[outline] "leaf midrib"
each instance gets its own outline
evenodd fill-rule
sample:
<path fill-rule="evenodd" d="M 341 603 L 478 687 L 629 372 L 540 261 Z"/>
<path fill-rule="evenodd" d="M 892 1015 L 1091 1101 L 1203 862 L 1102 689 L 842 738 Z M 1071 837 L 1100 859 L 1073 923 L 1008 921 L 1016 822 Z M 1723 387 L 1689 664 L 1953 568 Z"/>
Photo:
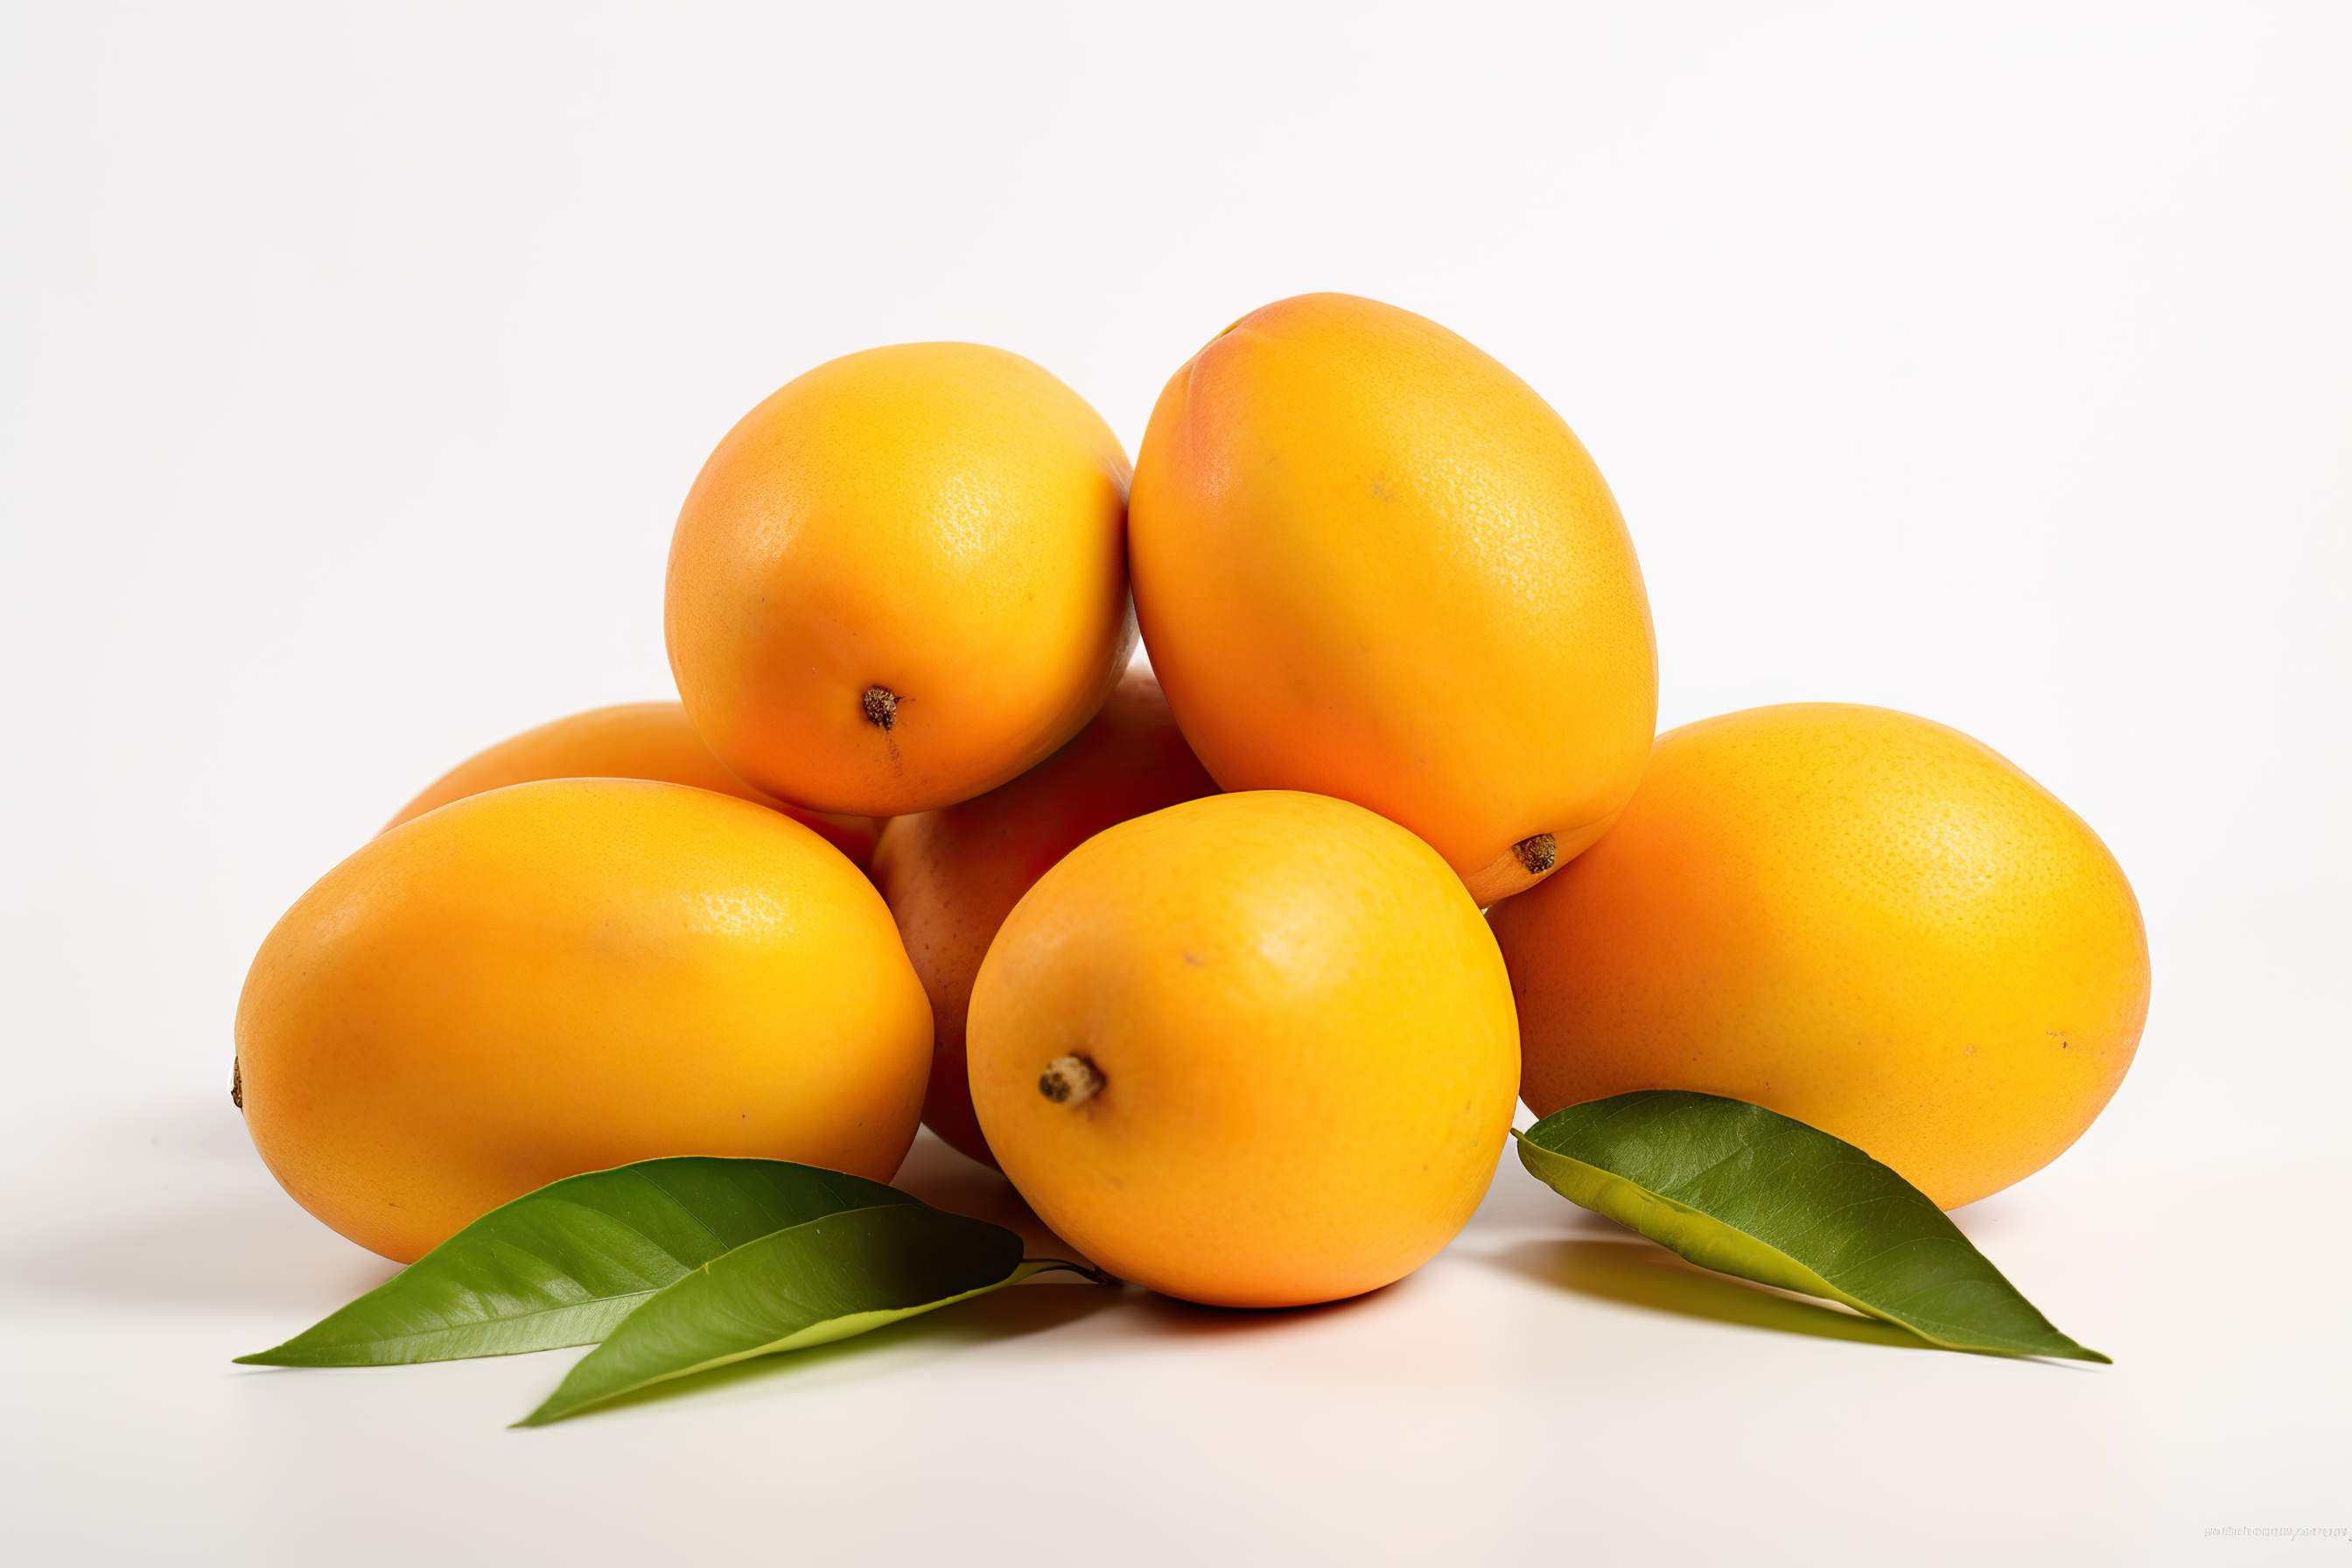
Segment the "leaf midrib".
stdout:
<path fill-rule="evenodd" d="M 548 1409 L 561 1391 L 515 1426 L 542 1426 L 639 1391 L 781 1351 L 803 1336 L 832 1322 L 869 1313 L 845 1313 L 809 1322 L 794 1332 L 756 1347 L 715 1357 L 676 1371 L 658 1373 L 554 1410 Z M 908 1308 L 869 1310 L 872 1316 L 895 1316 L 899 1321 L 930 1312 L 1022 1281 L 1051 1260 L 1021 1260 L 1005 1278 L 947 1297 Z"/>
<path fill-rule="evenodd" d="M 2087 1349 L 2052 1326 L 2048 1333 L 2064 1350 L 2053 1350 L 2048 1342 L 2021 1340 L 2011 1335 L 1975 1330 L 1945 1318 L 1917 1312 L 1900 1319 L 1890 1316 L 1886 1309 L 1864 1302 L 1832 1277 L 1787 1252 L 1781 1246 L 1708 1214 L 1664 1191 L 1521 1134 L 1521 1141 L 1547 1153 L 1601 1174 L 1629 1183 L 1639 1191 L 1706 1225 L 1726 1230 L 1773 1253 L 1799 1271 L 1822 1280 L 1833 1293 L 1828 1298 L 1875 1320 L 1889 1322 L 1944 1349 L 1964 1352 L 1988 1350 L 2031 1355 L 2067 1357 L 2069 1352 L 2084 1352 Z M 1870 1258 L 1885 1257 L 1893 1248 L 1883 1248 Z M 2006 1283 L 1988 1258 L 1985 1266 Z M 1728 1161 L 1723 1159 L 1706 1167 L 1715 1170 Z M 1849 1279 L 1853 1266 L 1839 1270 Z M 1969 1280 L 1962 1283 L 1983 1284 L 1983 1280 Z"/>
<path fill-rule="evenodd" d="M 331 1342 L 317 1347 L 323 1350 L 414 1345 L 473 1331 L 521 1323 L 555 1313 L 577 1312 L 623 1301 L 641 1301 L 666 1287 L 656 1286 L 643 1290 L 589 1298 L 523 1312 L 507 1313 L 408 1334 Z M 540 1350 L 569 1348 L 558 1345 L 530 1345 L 509 1351 L 479 1352 L 487 1354 L 530 1353 Z M 289 1364 L 260 1360 L 257 1355 L 234 1358 L 238 1364 Z"/>

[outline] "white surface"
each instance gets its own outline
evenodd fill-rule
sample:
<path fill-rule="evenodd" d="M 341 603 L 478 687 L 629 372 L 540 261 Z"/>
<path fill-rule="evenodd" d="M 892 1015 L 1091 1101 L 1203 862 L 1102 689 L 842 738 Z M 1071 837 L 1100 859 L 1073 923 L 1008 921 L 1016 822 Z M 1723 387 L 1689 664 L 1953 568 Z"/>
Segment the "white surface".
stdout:
<path fill-rule="evenodd" d="M 20 1562 L 632 1561 L 688 1552 L 807 1562 L 1596 1560 L 2204 1561 L 2347 1547 L 2204 1535 L 2213 1526 L 2347 1526 L 2344 711 L 2352 139 L 2340 7 L 1528 10 L 906 10 L 854 22 L 709 11 L 12 8 L 1 20 L 1 625 L 10 708 L 0 1301 L 15 1365 L 0 1433 L 0 1554 Z M 2095 1370 L 1891 1349 L 1849 1320 L 1686 1272 L 1506 1171 L 1480 1219 L 1440 1261 L 1391 1292 L 1320 1312 L 1241 1317 L 1045 1284 L 713 1387 L 534 1433 L 502 1430 L 558 1379 L 564 1355 L 362 1373 L 251 1373 L 225 1358 L 283 1337 L 384 1273 L 276 1194 L 224 1100 L 228 1021 L 246 961 L 278 911 L 419 785 L 480 745 L 567 710 L 666 693 L 658 592 L 670 517 L 708 447 L 760 395 L 823 358 L 884 341 L 962 336 L 1028 353 L 1096 402 L 1132 446 L 1165 375 L 1234 315 L 1310 287 L 1370 293 L 1444 321 L 1520 371 L 1580 429 L 1625 506 L 1657 612 L 1666 723 L 1769 700 L 1875 700 L 1956 723 L 2013 757 L 2101 829 L 2143 896 L 2158 980 L 2142 1058 L 2106 1117 L 2065 1160 L 1959 1219 L 2060 1325 L 2118 1360 Z M 1003 1193 L 928 1144 L 909 1183 L 983 1207 Z"/>

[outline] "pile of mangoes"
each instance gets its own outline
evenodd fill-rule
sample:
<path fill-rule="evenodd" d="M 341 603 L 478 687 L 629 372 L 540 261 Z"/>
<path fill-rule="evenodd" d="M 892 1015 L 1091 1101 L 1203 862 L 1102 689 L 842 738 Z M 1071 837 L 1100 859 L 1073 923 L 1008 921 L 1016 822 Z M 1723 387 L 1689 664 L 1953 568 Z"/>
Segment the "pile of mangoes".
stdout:
<path fill-rule="evenodd" d="M 1433 322 L 1372 300 L 1320 294 L 1270 304 L 1222 331 L 1166 384 L 1133 468 L 1108 426 L 1063 383 L 1015 354 L 958 342 L 877 348 L 814 368 L 752 410 L 718 446 L 685 500 L 668 563 L 667 641 L 681 701 L 607 709 L 544 725 L 462 763 L 302 897 L 264 942 L 239 1004 L 235 1093 L 268 1167 L 321 1220 L 385 1257 L 411 1261 L 496 1206 L 557 1178 L 666 1154 L 761 1156 L 890 1179 L 919 1126 L 1002 1171 L 1053 1230 L 1113 1274 L 1199 1302 L 1269 1307 L 1339 1299 L 1396 1280 L 1446 1245 L 1486 1194 L 1521 1098 L 1538 1114 L 1641 1088 L 1693 1089 L 1760 1104 L 1855 1143 L 1948 1208 L 2018 1181 L 2067 1148 L 2114 1093 L 2141 1034 L 2149 975 L 2137 905 L 2116 863 L 2084 822 L 1997 753 L 1945 726 L 1881 709 L 1809 703 L 1725 715 L 1658 736 L 1652 620 L 1631 538 L 1601 475 L 1566 423 L 1503 365 Z"/>

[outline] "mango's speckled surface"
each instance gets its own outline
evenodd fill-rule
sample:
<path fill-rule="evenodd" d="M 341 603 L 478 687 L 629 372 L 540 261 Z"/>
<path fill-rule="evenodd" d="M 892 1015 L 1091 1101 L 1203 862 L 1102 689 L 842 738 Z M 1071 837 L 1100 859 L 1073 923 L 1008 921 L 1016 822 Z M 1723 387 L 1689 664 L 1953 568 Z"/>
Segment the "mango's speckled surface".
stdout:
<path fill-rule="evenodd" d="M 1489 915 L 1512 972 L 1523 1026 L 1523 1097 L 1537 1114 L 1637 1089 L 1685 1089 L 1757 1102 L 1859 1145 L 1948 1208 L 1989 1194 L 2035 1171 L 2073 1143 L 2111 1097 L 2131 1060 L 2145 1020 L 2150 979 L 2145 934 L 2134 894 L 2110 853 L 2082 819 L 1999 754 L 1957 731 L 1887 709 L 1797 703 L 1701 720 L 1660 737 L 1642 785 L 1612 830 L 1574 864 Z"/>
<path fill-rule="evenodd" d="M 930 1012 L 881 897 L 853 864 L 803 824 L 751 802 L 665 782 L 571 778 L 519 784 L 464 798 L 383 833 L 326 874 L 274 927 L 249 970 L 235 1025 L 246 1121 L 257 1151 L 289 1194 L 334 1229 L 388 1258 L 409 1262 L 496 1205 L 562 1177 L 651 1157 L 694 1154 L 787 1159 L 887 1181 L 913 1140 L 929 1060 Z"/>
<path fill-rule="evenodd" d="M 1473 344 L 1412 312 L 1349 295 L 1315 293 L 1266 305 L 1222 332 L 1169 381 L 1138 456 L 1129 528 L 1136 606 L 1153 665 L 1189 742 L 1223 788 L 1307 790 L 1359 803 L 1408 827 L 1433 846 L 1484 902 L 1517 890 L 1595 839 L 1637 784 L 1655 726 L 1656 662 L 1646 594 L 1627 529 L 1602 476 L 1570 426 L 1522 380 Z M 1552 834 L 1557 858 L 1524 867 L 1512 847 Z"/>
<path fill-rule="evenodd" d="M 1402 1279 L 1451 1240 L 1486 1193 L 1514 1112 L 1518 1034 L 1502 958 L 1462 883 L 1425 843 L 1372 813 L 1340 801 L 1295 792 L 1255 792 L 1200 798 L 1122 823 L 1094 836 L 1043 877 L 1013 910 L 981 966 L 967 1026 L 971 1090 L 982 1127 L 1006 1175 L 1053 1230 L 1118 1276 L 1191 1300 L 1223 1306 L 1290 1306 L 1349 1297 Z M 1040 1093 L 1040 1075 L 1065 1054 L 1085 1057 L 1105 1081 L 1093 1099 L 1059 1104 Z"/>

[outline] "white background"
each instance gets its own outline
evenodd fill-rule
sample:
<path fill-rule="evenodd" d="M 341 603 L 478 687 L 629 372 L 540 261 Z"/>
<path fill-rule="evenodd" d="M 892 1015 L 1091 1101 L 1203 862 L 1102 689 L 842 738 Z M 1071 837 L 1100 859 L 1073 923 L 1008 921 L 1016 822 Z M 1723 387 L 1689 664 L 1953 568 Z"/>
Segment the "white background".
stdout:
<path fill-rule="evenodd" d="M 688 1554 L 763 1562 L 1909 1561 L 2270 1561 L 2347 1545 L 2206 1536 L 2214 1526 L 2347 1526 L 2345 610 L 2352 335 L 2352 40 L 2340 5 L 927 8 L 111 7 L 18 5 L 0 20 L 0 508 L 8 716 L 0 1291 L 0 1554 L 18 1562 L 623 1562 Z M 873 343 L 953 336 L 1027 353 L 1094 401 L 1133 448 L 1161 381 L 1213 331 L 1259 303 L 1313 288 L 1360 291 L 1435 317 L 1518 370 L 1579 429 L 1621 498 L 1647 572 L 1663 661 L 1663 724 L 1780 700 L 1876 701 L 1952 722 L 2011 756 L 2101 830 L 2144 900 L 2157 982 L 2142 1056 L 2107 1116 L 2056 1166 L 1958 1217 L 2061 1327 L 2116 1357 L 2103 1370 L 1896 1349 L 1867 1324 L 1689 1271 L 1506 1170 L 1478 1222 L 1420 1276 L 1354 1305 L 1248 1317 L 1043 1283 L 881 1337 L 545 1431 L 509 1432 L 573 1352 L 370 1373 L 231 1368 L 387 1273 L 277 1193 L 226 1101 L 230 1015 L 247 959 L 279 911 L 424 783 L 483 744 L 569 710 L 668 694 L 659 601 L 669 521 L 703 456 L 740 412 L 810 364 Z M 1002 1211 L 1006 1190 L 927 1141 L 906 1180 L 944 1200 Z"/>

